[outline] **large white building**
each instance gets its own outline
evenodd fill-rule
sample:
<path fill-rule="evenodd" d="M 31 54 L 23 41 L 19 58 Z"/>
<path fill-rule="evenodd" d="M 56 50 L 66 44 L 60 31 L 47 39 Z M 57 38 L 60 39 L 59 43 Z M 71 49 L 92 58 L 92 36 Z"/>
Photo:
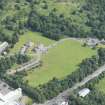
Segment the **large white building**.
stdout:
<path fill-rule="evenodd" d="M 22 98 L 22 90 L 23 89 L 19 88 L 14 91 L 12 91 L 5 95 L 0 94 L 0 105 L 20 105 L 20 104 L 16 102 L 21 98 Z"/>

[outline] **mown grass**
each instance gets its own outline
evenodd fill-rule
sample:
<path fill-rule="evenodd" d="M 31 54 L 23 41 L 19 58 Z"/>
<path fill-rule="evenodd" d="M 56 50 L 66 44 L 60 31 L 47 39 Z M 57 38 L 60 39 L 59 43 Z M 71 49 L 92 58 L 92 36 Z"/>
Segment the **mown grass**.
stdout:
<path fill-rule="evenodd" d="M 42 36 L 42 34 L 37 32 L 27 31 L 29 32 L 27 32 L 23 35 L 20 36 L 19 41 L 20 42 L 17 42 L 15 46 L 14 45 L 14 49 L 13 47 L 10 52 L 13 53 L 19 52 L 21 47 L 26 43 L 29 41 L 31 41 L 35 43 L 36 44 L 41 43 L 47 46 L 48 45 L 54 43 L 52 42 L 56 42 L 54 41 L 49 39 Z"/>
<path fill-rule="evenodd" d="M 76 41 L 70 40 L 68 41 L 66 41 L 59 45 L 54 48 L 50 49 L 47 54 L 43 55 L 42 58 L 43 63 L 42 67 L 38 68 L 28 72 L 28 76 L 25 77 L 24 80 L 28 80 L 29 81 L 29 85 L 33 86 L 34 87 L 39 86 L 37 85 L 43 84 L 47 82 L 53 78 L 54 77 L 56 77 L 60 79 L 65 77 L 66 76 L 70 74 L 74 71 L 75 71 L 78 66 L 79 62 L 80 64 L 82 60 L 86 58 L 90 57 L 95 54 L 96 54 L 96 50 L 93 50 L 88 47 L 83 47 L 80 45 L 82 44 Z"/>

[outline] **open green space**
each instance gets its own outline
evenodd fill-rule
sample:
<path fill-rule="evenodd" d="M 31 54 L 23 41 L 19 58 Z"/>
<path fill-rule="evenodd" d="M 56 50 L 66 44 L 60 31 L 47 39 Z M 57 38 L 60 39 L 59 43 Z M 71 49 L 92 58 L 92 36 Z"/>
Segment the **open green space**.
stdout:
<path fill-rule="evenodd" d="M 56 47 L 49 50 L 48 53 L 42 56 L 42 60 L 43 62 L 42 67 L 36 69 L 28 72 L 28 74 L 25 78 L 24 76 L 24 80 L 28 80 L 29 85 L 33 86 L 34 87 L 47 82 L 53 78 L 54 77 L 56 77 L 60 79 L 65 77 L 66 76 L 70 74 L 78 68 L 78 64 L 81 63 L 82 60 L 86 58 L 88 58 L 95 54 L 96 54 L 96 50 L 92 50 L 91 48 L 87 47 L 82 47 L 80 42 L 79 42 L 72 40 L 70 40 L 66 41 L 68 40 L 65 41 L 58 45 Z"/>
<path fill-rule="evenodd" d="M 53 44 L 51 43 L 56 42 L 54 41 L 49 39 L 42 36 L 42 34 L 37 32 L 27 31 L 29 32 L 27 32 L 23 35 L 20 36 L 19 40 L 15 45 L 13 49 L 11 49 L 12 54 L 13 53 L 18 52 L 23 45 L 29 41 L 31 41 L 35 43 L 36 44 L 41 43 L 47 46 L 50 44 Z"/>
<path fill-rule="evenodd" d="M 99 81 L 99 83 L 95 85 L 95 88 L 104 93 L 105 95 L 105 78 L 103 78 L 103 79 Z"/>
<path fill-rule="evenodd" d="M 50 11 L 51 12 L 54 8 L 56 11 L 56 13 L 60 14 L 64 14 L 65 17 L 70 17 L 72 13 L 79 10 L 81 6 L 82 3 L 83 5 L 84 1 L 85 0 L 78 0 L 80 1 L 74 0 L 45 0 L 45 2 L 42 0 L 40 0 L 40 1 L 39 5 L 35 5 L 35 9 L 36 7 L 38 12 L 39 13 L 43 15 L 48 15 Z M 45 7 L 47 8 L 44 8 Z"/>

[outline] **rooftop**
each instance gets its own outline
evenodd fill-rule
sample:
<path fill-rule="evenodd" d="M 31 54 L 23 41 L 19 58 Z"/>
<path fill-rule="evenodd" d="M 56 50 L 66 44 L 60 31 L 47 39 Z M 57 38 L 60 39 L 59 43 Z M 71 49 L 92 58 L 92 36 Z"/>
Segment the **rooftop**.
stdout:
<path fill-rule="evenodd" d="M 20 105 L 16 102 L 22 97 L 22 92 L 21 88 L 19 88 L 15 90 L 8 93 L 9 94 L 4 95 L 0 94 L 0 105 Z"/>
<path fill-rule="evenodd" d="M 80 90 L 78 94 L 80 95 L 78 96 L 84 97 L 90 93 L 90 89 L 86 88 L 85 88 L 81 90 Z"/>

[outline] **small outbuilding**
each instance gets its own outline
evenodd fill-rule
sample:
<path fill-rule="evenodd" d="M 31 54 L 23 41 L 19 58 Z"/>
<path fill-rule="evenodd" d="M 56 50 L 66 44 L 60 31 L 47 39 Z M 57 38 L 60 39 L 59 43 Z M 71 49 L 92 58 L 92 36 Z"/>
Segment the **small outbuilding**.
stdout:
<path fill-rule="evenodd" d="M 22 97 L 22 90 L 23 89 L 19 88 L 15 90 L 8 93 L 9 94 L 3 95 L 0 93 L 0 105 L 20 105 L 19 102 Z"/>
<path fill-rule="evenodd" d="M 65 101 L 60 104 L 61 105 L 68 105 L 68 102 L 65 102 Z"/>
<path fill-rule="evenodd" d="M 100 42 L 98 39 L 94 38 L 87 38 L 84 42 L 86 45 L 92 48 L 93 48 L 99 44 Z"/>
<path fill-rule="evenodd" d="M 0 54 L 2 54 L 9 46 L 8 42 L 3 42 L 0 46 Z"/>
<path fill-rule="evenodd" d="M 81 90 L 80 90 L 78 94 L 79 94 L 80 97 L 84 97 L 90 93 L 90 89 L 86 88 L 85 88 Z"/>
<path fill-rule="evenodd" d="M 21 55 L 24 55 L 26 52 L 28 48 L 28 47 L 24 45 L 21 49 L 20 52 Z"/>
<path fill-rule="evenodd" d="M 44 46 L 44 44 L 39 44 L 32 50 L 38 53 L 42 53 L 42 54 L 47 52 L 48 51 L 47 47 Z"/>

